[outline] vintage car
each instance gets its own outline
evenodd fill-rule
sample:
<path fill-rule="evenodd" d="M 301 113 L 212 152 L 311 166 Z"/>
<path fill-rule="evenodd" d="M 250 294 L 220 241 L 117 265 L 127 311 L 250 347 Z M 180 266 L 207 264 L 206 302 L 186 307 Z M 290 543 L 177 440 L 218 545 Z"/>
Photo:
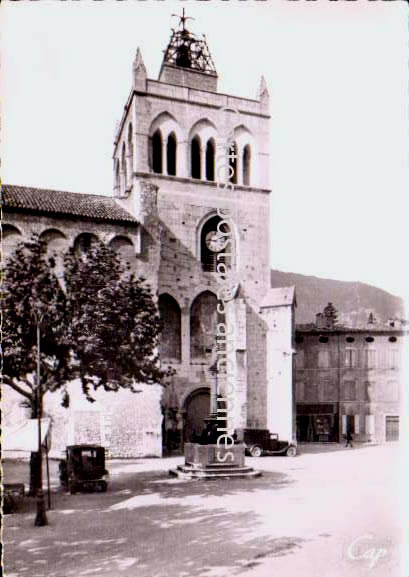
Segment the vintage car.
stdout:
<path fill-rule="evenodd" d="M 23 483 L 2 483 L 3 509 L 3 513 L 6 514 L 13 513 L 19 508 L 23 501 L 25 492 L 25 487 Z"/>
<path fill-rule="evenodd" d="M 97 445 L 87 445 L 74 445 L 66 447 L 66 458 L 60 462 L 59 469 L 60 482 L 65 487 L 73 494 L 80 490 L 88 489 L 97 490 L 104 492 L 107 490 L 109 473 L 105 467 L 105 448 Z"/>
<path fill-rule="evenodd" d="M 253 457 L 259 457 L 263 455 L 278 455 L 295 456 L 297 453 L 297 445 L 296 441 L 280 440 L 277 434 L 272 433 L 268 430 L 260 429 L 242 429 L 241 431 L 237 431 L 238 440 L 242 441 L 245 445 L 245 450 L 247 454 Z"/>

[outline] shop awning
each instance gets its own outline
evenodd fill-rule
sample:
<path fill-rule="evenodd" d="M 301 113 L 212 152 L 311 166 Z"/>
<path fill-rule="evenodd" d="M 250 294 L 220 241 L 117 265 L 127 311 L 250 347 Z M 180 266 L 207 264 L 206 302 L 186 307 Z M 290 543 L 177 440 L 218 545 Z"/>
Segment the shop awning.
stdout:
<path fill-rule="evenodd" d="M 2 449 L 3 453 L 7 451 L 17 451 L 34 452 L 38 451 L 38 419 L 30 419 L 16 425 L 2 427 Z M 51 421 L 48 417 L 41 419 L 41 439 L 43 448 L 47 451 L 50 449 L 51 443 Z"/>

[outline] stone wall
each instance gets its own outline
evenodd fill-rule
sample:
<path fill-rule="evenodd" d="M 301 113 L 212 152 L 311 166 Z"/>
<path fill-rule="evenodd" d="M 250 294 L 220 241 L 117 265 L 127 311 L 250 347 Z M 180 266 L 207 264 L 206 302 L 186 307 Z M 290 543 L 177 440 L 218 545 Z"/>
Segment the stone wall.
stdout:
<path fill-rule="evenodd" d="M 109 456 L 122 458 L 148 456 L 162 456 L 161 433 L 162 416 L 160 402 L 162 387 L 141 385 L 142 393 L 134 394 L 127 391 L 121 391 L 117 393 L 98 393 L 98 403 L 91 404 L 81 397 L 77 385 L 71 385 L 72 394 L 71 407 L 67 410 L 62 407 L 59 393 L 45 395 L 44 413 L 52 417 L 52 455 L 60 457 L 67 444 L 90 443 L 101 443 L 107 448 Z M 50 216 L 39 214 L 28 214 L 5 211 L 3 225 L 13 226 L 18 233 L 7 235 L 3 246 L 4 258 L 8 258 L 13 252 L 18 241 L 29 239 L 33 233 L 42 234 L 48 231 L 58 231 L 58 243 L 50 242 L 49 251 L 57 254 L 58 272 L 62 270 L 62 254 L 72 246 L 80 234 L 91 234 L 107 244 L 120 237 L 126 237 L 132 241 L 133 249 L 127 252 L 126 257 L 137 276 L 143 276 L 152 288 L 155 297 L 157 293 L 159 250 L 158 239 L 154 236 L 157 225 L 154 212 L 150 208 L 147 228 L 136 225 L 93 221 L 77 218 Z M 20 422 L 30 417 L 27 410 L 21 408 L 22 397 L 6 386 L 4 387 L 3 410 L 10 423 Z"/>
<path fill-rule="evenodd" d="M 213 74 L 205 74 L 200 71 L 190 70 L 176 66 L 166 64 L 162 66 L 159 80 L 164 83 L 178 85 L 186 86 L 197 89 L 215 92 L 217 89 L 217 76 Z"/>

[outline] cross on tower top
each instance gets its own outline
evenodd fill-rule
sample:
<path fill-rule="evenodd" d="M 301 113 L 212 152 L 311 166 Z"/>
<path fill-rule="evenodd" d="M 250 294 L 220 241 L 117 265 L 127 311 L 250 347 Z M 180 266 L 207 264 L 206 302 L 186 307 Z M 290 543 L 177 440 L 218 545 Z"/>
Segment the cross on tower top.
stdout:
<path fill-rule="evenodd" d="M 182 16 L 180 16 L 176 14 L 172 14 L 173 17 L 176 17 L 180 19 L 179 25 L 182 29 L 182 32 L 186 32 L 187 30 L 185 26 L 185 22 L 189 19 L 195 20 L 193 19 L 195 18 L 185 16 L 185 8 L 183 8 L 182 11 Z"/>

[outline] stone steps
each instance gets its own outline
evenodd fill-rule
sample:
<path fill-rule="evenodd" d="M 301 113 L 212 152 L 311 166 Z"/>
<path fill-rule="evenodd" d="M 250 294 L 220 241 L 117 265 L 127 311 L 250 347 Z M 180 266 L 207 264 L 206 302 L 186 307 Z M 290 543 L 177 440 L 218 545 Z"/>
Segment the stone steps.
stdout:
<path fill-rule="evenodd" d="M 216 463 L 208 465 L 202 465 L 187 463 L 188 464 L 178 466 L 177 469 L 169 470 L 169 475 L 183 479 L 199 479 L 222 478 L 253 478 L 261 476 L 260 471 L 255 471 L 252 467 L 242 466 L 228 465 Z"/>
<path fill-rule="evenodd" d="M 220 470 L 224 469 L 241 468 L 246 468 L 245 464 L 238 465 L 240 464 L 230 463 L 217 462 L 211 463 L 193 463 L 186 460 L 184 466 L 189 467 L 196 469 L 201 469 L 205 468 L 208 469 Z"/>

